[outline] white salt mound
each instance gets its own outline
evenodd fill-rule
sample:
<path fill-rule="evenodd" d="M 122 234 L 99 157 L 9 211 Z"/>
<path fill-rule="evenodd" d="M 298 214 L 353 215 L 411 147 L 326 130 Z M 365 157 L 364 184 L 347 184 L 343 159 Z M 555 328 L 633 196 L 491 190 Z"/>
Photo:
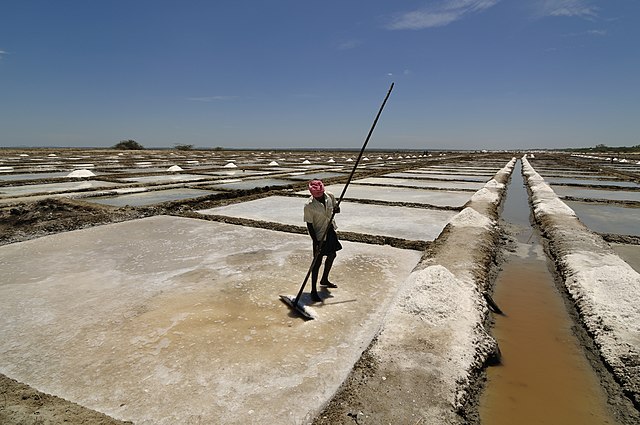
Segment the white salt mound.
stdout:
<path fill-rule="evenodd" d="M 473 208 L 467 207 L 451 219 L 449 223 L 450 224 L 455 227 L 481 227 L 489 229 L 493 226 L 493 221 L 475 210 Z"/>
<path fill-rule="evenodd" d="M 182 170 L 184 169 L 177 165 L 173 165 L 166 170 L 169 172 L 173 172 L 184 171 Z"/>
<path fill-rule="evenodd" d="M 306 160 L 301 163 L 307 165 L 310 164 L 311 164 L 309 160 Z"/>
<path fill-rule="evenodd" d="M 272 166 L 279 166 L 279 163 L 275 161 L 272 161 L 267 165 Z"/>
<path fill-rule="evenodd" d="M 92 177 L 96 175 L 92 172 L 92 171 L 84 169 L 79 169 L 81 170 L 76 170 L 68 174 L 66 177 L 71 178 L 75 178 Z"/>
<path fill-rule="evenodd" d="M 223 167 L 225 168 L 237 168 L 237 166 L 232 162 L 230 162 Z"/>

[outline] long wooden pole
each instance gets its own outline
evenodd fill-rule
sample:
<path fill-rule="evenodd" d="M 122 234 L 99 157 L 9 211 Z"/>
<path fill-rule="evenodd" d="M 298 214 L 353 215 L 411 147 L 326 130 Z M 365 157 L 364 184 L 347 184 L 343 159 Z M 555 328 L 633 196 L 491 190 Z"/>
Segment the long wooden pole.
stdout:
<path fill-rule="evenodd" d="M 392 83 L 382 103 L 370 129 L 352 170 L 339 198 L 337 205 L 339 206 L 355 173 L 357 167 L 376 126 L 379 118 L 392 91 L 395 83 Z M 310 266 L 294 302 L 294 306 L 298 307 L 298 302 L 302 294 L 315 265 L 321 256 L 322 247 L 330 226 L 331 226 L 336 213 L 335 208 L 330 218 L 329 223 L 325 231 L 319 247 Z"/>

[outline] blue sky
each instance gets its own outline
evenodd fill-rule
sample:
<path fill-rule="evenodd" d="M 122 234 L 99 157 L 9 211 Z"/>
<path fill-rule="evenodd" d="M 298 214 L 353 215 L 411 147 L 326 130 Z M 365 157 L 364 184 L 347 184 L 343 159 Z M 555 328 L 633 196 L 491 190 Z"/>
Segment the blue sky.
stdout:
<path fill-rule="evenodd" d="M 591 146 L 634 146 L 640 142 L 640 0 L 444 0 L 436 1 L 326 0 L 321 2 L 284 0 L 213 0 L 209 1 L 119 0 L 58 0 L 54 1 L 8 0 L 0 3 L 0 146 L 32 146 L 109 147 L 124 139 L 134 139 L 147 148 L 191 144 L 197 147 L 268 148 L 359 148 L 392 81 L 396 84 L 369 148 L 462 149 L 516 149 Z"/>

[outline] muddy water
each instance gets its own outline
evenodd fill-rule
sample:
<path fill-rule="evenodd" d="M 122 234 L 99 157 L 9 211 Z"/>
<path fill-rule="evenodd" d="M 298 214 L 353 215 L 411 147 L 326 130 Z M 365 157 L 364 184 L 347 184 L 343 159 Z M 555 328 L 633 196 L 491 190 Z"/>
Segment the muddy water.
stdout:
<path fill-rule="evenodd" d="M 492 333 L 497 340 L 502 354 L 502 364 L 488 369 L 486 388 L 480 402 L 480 417 L 483 424 L 497 425 L 558 424 L 568 425 L 617 424 L 608 409 L 605 395 L 598 378 L 584 354 L 578 340 L 571 331 L 572 320 L 567 312 L 547 265 L 547 260 L 537 233 L 530 225 L 526 192 L 518 164 L 514 170 L 503 214 L 503 218 L 512 232 L 515 240 L 495 284 L 494 299 L 506 316 L 496 316 Z"/>

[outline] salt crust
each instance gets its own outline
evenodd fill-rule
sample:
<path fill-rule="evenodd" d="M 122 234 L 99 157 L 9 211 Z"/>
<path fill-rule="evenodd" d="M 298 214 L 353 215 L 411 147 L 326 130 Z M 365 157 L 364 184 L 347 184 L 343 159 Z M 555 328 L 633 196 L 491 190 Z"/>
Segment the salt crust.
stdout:
<path fill-rule="evenodd" d="M 181 167 L 177 165 L 173 165 L 166 170 L 169 172 L 174 172 L 183 171 L 182 167 Z"/>
<path fill-rule="evenodd" d="M 638 367 L 631 359 L 640 357 L 640 274 L 615 254 L 602 238 L 582 225 L 569 207 L 561 208 L 562 203 L 541 179 L 524 157 L 523 164 L 532 194 L 535 216 L 553 230 L 548 234 L 554 243 L 562 247 L 557 253 L 565 271 L 565 286 L 578 307 L 583 321 L 593 336 L 606 362 L 613 367 L 614 372 L 621 380 L 626 388 L 637 395 L 640 384 L 640 378 L 634 370 Z"/>
<path fill-rule="evenodd" d="M 472 227 L 483 228 L 489 231 L 493 226 L 494 222 L 489 218 L 476 211 L 474 208 L 467 207 L 451 219 L 449 223 L 451 226 L 458 227 Z"/>

